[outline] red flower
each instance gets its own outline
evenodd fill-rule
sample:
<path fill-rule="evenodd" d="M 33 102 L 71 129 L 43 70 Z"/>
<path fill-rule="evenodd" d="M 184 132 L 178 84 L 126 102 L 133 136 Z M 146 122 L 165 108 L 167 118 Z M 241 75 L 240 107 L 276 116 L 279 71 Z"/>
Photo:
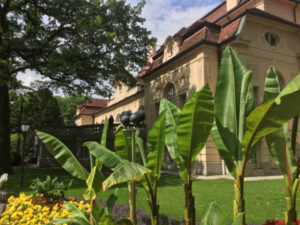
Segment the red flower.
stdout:
<path fill-rule="evenodd" d="M 43 200 L 42 203 L 47 203 L 47 199 L 45 200 Z"/>

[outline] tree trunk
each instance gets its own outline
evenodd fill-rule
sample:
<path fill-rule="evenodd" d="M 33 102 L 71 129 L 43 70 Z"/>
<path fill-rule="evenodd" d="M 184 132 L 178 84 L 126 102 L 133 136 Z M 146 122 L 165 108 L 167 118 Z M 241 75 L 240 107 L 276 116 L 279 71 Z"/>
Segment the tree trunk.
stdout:
<path fill-rule="evenodd" d="M 244 189 L 243 191 L 244 185 L 244 180 L 243 176 L 237 175 L 234 186 L 234 220 L 235 220 L 240 216 L 242 216 L 242 225 L 245 225 L 245 208 L 244 193 Z"/>
<path fill-rule="evenodd" d="M 184 185 L 185 195 L 185 225 L 195 225 L 195 204 L 194 197 L 192 194 L 192 182 L 190 178 L 190 176 L 188 176 L 187 181 Z"/>
<path fill-rule="evenodd" d="M 0 174 L 5 173 L 9 173 L 10 175 L 13 171 L 11 165 L 10 144 L 10 126 L 9 105 L 9 90 L 7 85 L 1 85 L 0 83 Z"/>

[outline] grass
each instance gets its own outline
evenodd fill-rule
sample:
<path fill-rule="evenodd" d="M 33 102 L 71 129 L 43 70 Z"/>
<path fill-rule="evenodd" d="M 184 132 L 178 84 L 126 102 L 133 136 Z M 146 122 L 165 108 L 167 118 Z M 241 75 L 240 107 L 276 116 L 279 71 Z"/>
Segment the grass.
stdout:
<path fill-rule="evenodd" d="M 261 223 L 268 219 L 278 219 L 283 220 L 285 207 L 284 184 L 283 180 L 266 180 L 264 181 L 249 181 L 245 182 L 246 216 L 247 221 L 253 223 Z M 211 201 L 217 201 L 220 206 L 225 213 L 228 221 L 232 221 L 233 189 L 233 180 L 220 179 L 216 180 L 193 180 L 193 193 L 195 197 L 196 214 L 199 218 Z M 181 179 L 175 175 L 163 174 L 160 179 L 158 190 L 158 197 L 160 208 L 160 213 L 182 217 L 184 213 L 184 194 Z M 29 188 L 32 179 L 38 177 L 44 180 L 48 174 L 53 178 L 57 176 L 59 180 L 68 181 L 72 178 L 63 169 L 35 169 L 25 168 L 25 183 L 23 192 L 28 194 L 33 192 Z M 19 191 L 19 180 L 20 168 L 15 168 L 15 174 L 10 176 L 8 181 L 3 188 L 8 190 L 9 194 L 18 195 Z M 83 181 L 73 179 L 73 184 L 71 188 L 67 193 L 68 196 L 73 196 L 80 197 L 85 189 L 85 185 Z M 137 206 L 148 210 L 148 205 L 146 201 L 146 194 L 141 187 L 138 189 L 137 202 Z M 128 204 L 128 195 L 127 184 L 119 185 L 119 195 L 118 202 Z M 101 198 L 106 199 L 109 194 L 114 190 L 112 189 L 101 194 Z M 296 199 L 300 202 L 300 196 Z M 300 210 L 300 204 L 296 209 Z"/>

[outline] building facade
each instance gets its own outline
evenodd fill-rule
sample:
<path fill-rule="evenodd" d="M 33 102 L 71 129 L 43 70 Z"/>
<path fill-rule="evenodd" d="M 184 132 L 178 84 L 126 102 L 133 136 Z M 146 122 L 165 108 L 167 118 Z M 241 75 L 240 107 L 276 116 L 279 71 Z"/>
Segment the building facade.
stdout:
<path fill-rule="evenodd" d="M 150 49 L 148 65 L 140 73 L 140 85 L 131 89 L 124 85 L 115 85 L 115 96 L 113 100 L 109 101 L 106 107 L 93 114 L 95 123 L 102 123 L 105 118 L 111 116 L 118 122 L 121 112 L 129 110 L 134 112 L 141 108 L 145 109 L 147 130 L 149 130 L 157 118 L 160 99 L 166 97 L 181 108 L 194 91 L 198 90 L 207 82 L 213 91 L 215 91 L 217 77 L 222 50 L 229 44 L 238 52 L 248 67 L 253 70 L 253 81 L 256 100 L 256 104 L 260 104 L 263 100 L 264 81 L 265 73 L 271 65 L 275 66 L 283 86 L 300 72 L 300 2 L 291 0 L 228 0 L 223 2 L 213 10 L 187 28 L 182 28 L 175 34 L 166 39 L 163 46 L 156 51 L 155 42 Z M 226 173 L 226 169 L 211 138 L 209 138 L 208 143 L 197 158 L 194 167 L 194 173 L 209 175 Z M 270 175 L 280 173 L 272 161 L 265 142 L 262 142 L 247 169 L 248 175 Z M 300 142 L 298 137 L 297 150 L 300 151 Z"/>

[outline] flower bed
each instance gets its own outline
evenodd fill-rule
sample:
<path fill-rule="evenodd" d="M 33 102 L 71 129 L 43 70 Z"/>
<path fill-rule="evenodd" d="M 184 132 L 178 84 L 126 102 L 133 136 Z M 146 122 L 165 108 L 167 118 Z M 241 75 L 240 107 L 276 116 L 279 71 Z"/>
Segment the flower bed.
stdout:
<path fill-rule="evenodd" d="M 63 202 L 53 204 L 49 204 L 47 200 L 43 200 L 43 196 L 34 197 L 31 195 L 27 196 L 23 193 L 20 193 L 19 197 L 11 196 L 8 200 L 6 207 L 6 209 L 3 213 L 0 218 L 0 225 L 14 225 L 37 224 L 49 224 L 52 219 L 60 217 L 70 217 L 69 213 L 65 210 L 63 206 Z M 81 209 L 89 213 L 90 209 L 89 204 L 86 204 L 82 201 L 79 202 L 73 201 L 75 199 L 69 199 Z"/>

